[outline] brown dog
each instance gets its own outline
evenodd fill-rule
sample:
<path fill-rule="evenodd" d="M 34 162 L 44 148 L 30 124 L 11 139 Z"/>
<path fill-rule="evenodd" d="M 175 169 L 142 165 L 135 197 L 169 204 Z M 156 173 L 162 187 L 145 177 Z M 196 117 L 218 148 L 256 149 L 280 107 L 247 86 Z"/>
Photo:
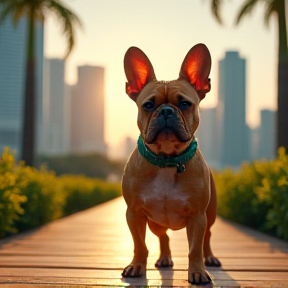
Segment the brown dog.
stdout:
<path fill-rule="evenodd" d="M 174 81 L 157 81 L 154 72 L 152 65 L 146 55 L 139 49 L 135 47 L 129 48 L 125 55 L 124 64 L 127 79 L 126 92 L 129 96 L 138 105 L 138 125 L 141 134 L 138 140 L 138 146 L 132 154 L 125 168 L 122 184 L 123 194 L 128 207 L 126 217 L 134 242 L 134 256 L 132 262 L 123 270 L 122 277 L 138 277 L 145 274 L 148 252 L 145 242 L 146 223 L 158 237 L 160 241 L 160 256 L 155 265 L 157 267 L 166 267 L 173 266 L 168 236 L 166 232 L 168 228 L 175 230 L 186 227 L 189 245 L 189 258 L 188 281 L 193 284 L 203 284 L 211 282 L 211 278 L 204 268 L 203 258 L 207 266 L 221 266 L 220 262 L 213 254 L 210 247 L 210 227 L 215 221 L 217 205 L 216 192 L 211 172 L 197 146 L 197 141 L 194 135 L 199 123 L 199 103 L 210 90 L 210 81 L 209 76 L 211 65 L 211 59 L 209 51 L 204 44 L 196 44 L 188 53 L 183 62 L 178 79 Z"/>

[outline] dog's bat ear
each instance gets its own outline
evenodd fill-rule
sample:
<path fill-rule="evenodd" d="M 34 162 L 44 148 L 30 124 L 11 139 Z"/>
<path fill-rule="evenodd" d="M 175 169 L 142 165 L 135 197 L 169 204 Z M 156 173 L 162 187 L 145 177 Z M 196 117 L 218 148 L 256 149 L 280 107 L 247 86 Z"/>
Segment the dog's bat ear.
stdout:
<path fill-rule="evenodd" d="M 197 44 L 190 49 L 185 58 L 182 64 L 179 75 L 179 80 L 183 79 L 191 83 L 191 84 L 196 90 L 201 101 L 210 90 L 211 87 L 209 75 L 211 67 L 211 58 L 210 53 L 206 45 L 202 44 Z"/>
<path fill-rule="evenodd" d="M 132 100 L 136 102 L 137 97 L 140 93 L 146 84 L 153 80 L 157 80 L 156 79 L 153 67 L 150 61 L 143 51 L 136 47 L 130 47 L 127 51 L 124 57 L 124 67 L 127 80 L 126 87 L 126 92 Z"/>

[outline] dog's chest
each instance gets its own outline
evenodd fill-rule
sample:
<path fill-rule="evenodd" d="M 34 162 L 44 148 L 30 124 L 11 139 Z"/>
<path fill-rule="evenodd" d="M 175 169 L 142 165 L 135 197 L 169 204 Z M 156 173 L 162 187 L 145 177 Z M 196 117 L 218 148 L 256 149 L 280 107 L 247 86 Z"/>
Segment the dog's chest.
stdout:
<path fill-rule="evenodd" d="M 190 212 L 188 199 L 190 194 L 185 193 L 188 191 L 183 191 L 183 186 L 177 181 L 176 176 L 176 168 L 162 168 L 154 179 L 152 179 L 147 183 L 145 187 L 141 193 L 141 198 L 142 208 L 145 214 L 153 221 L 159 224 L 172 229 L 178 229 L 182 228 L 186 225 L 186 221 L 187 215 Z"/>

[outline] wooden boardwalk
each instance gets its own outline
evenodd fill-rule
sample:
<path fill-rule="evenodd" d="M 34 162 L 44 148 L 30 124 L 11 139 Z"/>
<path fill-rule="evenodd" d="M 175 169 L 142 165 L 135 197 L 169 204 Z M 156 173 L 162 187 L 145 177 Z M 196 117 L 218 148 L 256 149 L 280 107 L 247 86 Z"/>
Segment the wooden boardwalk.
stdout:
<path fill-rule="evenodd" d="M 158 239 L 147 230 L 147 242 L 149 250 L 148 268 L 146 277 L 135 279 L 121 279 L 122 268 L 130 263 L 133 248 L 131 236 L 126 224 L 125 215 L 126 206 L 122 197 L 114 200 L 96 207 L 53 222 L 36 230 L 0 241 L 0 287 L 14 288 L 43 287 L 114 287 L 143 286 L 164 287 L 192 287 L 187 281 L 187 260 L 188 246 L 184 229 L 179 231 L 170 231 L 172 253 L 174 262 L 173 269 L 168 268 L 160 270 L 155 269 L 154 264 L 158 256 Z M 276 239 L 237 225 L 233 225 L 219 218 L 212 231 L 213 235 L 212 244 L 213 250 L 222 262 L 223 268 L 208 269 L 214 278 L 212 287 L 219 288 L 245 287 L 288 288 L 288 243 Z"/>

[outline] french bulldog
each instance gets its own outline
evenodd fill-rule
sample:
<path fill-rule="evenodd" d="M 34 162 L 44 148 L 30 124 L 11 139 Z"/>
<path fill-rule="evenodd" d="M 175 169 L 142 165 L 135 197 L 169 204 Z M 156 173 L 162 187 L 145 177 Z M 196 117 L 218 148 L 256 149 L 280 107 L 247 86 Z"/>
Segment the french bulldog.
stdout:
<path fill-rule="evenodd" d="M 145 241 L 145 235 L 147 223 L 152 232 L 159 237 L 160 245 L 160 257 L 154 265 L 159 268 L 173 266 L 167 229 L 177 230 L 186 227 L 189 247 L 189 253 L 188 282 L 198 285 L 209 283 L 213 280 L 203 265 L 210 266 L 221 266 L 220 261 L 213 255 L 210 245 L 210 228 L 216 219 L 217 202 L 215 185 L 211 172 L 200 151 L 195 136 L 195 132 L 199 124 L 199 103 L 210 90 L 210 82 L 209 75 L 211 67 L 211 58 L 208 48 L 203 44 L 197 44 L 188 52 L 182 64 L 178 79 L 171 81 L 157 81 L 153 67 L 147 56 L 138 47 L 130 47 L 124 56 L 124 68 L 127 79 L 126 88 L 126 93 L 138 105 L 138 117 L 137 122 L 140 132 L 137 147 L 132 154 L 125 167 L 122 182 L 123 195 L 127 205 L 126 219 L 134 241 L 134 256 L 131 263 L 123 270 L 122 277 L 138 277 L 145 275 L 148 251 Z"/>

